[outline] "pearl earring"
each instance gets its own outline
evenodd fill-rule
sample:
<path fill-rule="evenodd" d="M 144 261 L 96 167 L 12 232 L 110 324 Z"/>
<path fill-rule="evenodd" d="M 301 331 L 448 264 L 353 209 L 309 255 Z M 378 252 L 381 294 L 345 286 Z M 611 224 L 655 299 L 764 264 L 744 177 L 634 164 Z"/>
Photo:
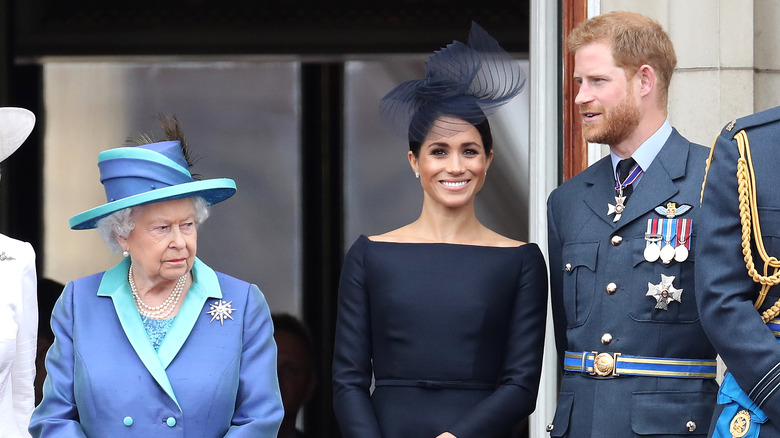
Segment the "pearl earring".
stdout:
<path fill-rule="evenodd" d="M 123 257 L 125 257 L 125 258 L 129 256 L 131 254 L 126 250 L 125 249 L 122 253 Z"/>
<path fill-rule="evenodd" d="M 415 178 L 419 179 L 420 175 L 419 172 L 415 172 Z"/>

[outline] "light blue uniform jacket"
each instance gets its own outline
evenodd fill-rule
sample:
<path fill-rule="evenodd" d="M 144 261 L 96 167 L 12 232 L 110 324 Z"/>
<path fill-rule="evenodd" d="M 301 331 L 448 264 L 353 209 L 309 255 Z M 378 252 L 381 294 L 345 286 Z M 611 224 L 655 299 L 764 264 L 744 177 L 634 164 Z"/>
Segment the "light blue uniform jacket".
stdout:
<path fill-rule="evenodd" d="M 46 358 L 47 376 L 44 387 L 44 398 L 33 414 L 30 431 L 34 437 L 161 437 L 193 438 L 235 437 L 274 438 L 283 417 L 283 411 L 276 372 L 276 349 L 268 306 L 261 292 L 256 286 L 214 271 L 196 258 L 192 271 L 194 281 L 169 332 L 156 353 L 148 338 L 130 292 L 127 280 L 129 260 L 125 260 L 110 270 L 68 283 L 53 312 L 52 321 L 55 341 Z M 222 324 L 208 313 L 211 304 L 221 299 L 230 303 L 235 310 Z"/>

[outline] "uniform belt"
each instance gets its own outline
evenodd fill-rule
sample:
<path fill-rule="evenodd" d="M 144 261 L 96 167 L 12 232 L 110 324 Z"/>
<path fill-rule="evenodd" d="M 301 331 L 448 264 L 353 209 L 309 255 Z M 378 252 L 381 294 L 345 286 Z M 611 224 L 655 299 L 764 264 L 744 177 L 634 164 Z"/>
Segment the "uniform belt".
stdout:
<path fill-rule="evenodd" d="M 389 386 L 400 387 L 418 387 L 432 389 L 463 389 L 486 390 L 491 390 L 495 389 L 496 385 L 491 383 L 459 381 L 425 380 L 403 379 L 377 379 L 375 382 L 375 387 Z"/>
<path fill-rule="evenodd" d="M 566 351 L 564 359 L 564 370 L 604 377 L 631 376 L 642 376 L 688 378 L 716 378 L 717 364 L 714 359 L 686 359 L 630 356 L 619 353 L 573 352 Z"/>

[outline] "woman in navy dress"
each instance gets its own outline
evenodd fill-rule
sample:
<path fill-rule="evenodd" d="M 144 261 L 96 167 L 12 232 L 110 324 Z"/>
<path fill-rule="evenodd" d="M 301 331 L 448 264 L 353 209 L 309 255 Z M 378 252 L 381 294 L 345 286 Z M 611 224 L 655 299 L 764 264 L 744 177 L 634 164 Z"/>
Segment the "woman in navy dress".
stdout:
<path fill-rule="evenodd" d="M 534 410 L 540 375 L 546 312 L 547 282 L 546 267 L 539 247 L 505 237 L 483 226 L 475 216 L 474 201 L 485 180 L 493 156 L 492 139 L 486 116 L 520 92 L 526 79 L 520 67 L 484 30 L 474 23 L 467 44 L 456 42 L 433 54 L 426 64 L 427 78 L 404 83 L 385 96 L 379 108 L 385 121 L 409 135 L 409 162 L 424 191 L 422 211 L 417 221 L 384 234 L 359 238 L 346 255 L 340 283 L 334 361 L 334 407 L 344 438 L 474 438 L 509 437 L 514 426 Z"/>

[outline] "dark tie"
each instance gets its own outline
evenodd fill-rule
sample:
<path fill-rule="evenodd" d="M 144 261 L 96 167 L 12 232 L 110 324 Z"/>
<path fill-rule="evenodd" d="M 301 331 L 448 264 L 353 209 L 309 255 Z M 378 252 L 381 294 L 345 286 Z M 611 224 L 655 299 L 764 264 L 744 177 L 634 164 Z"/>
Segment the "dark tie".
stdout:
<path fill-rule="evenodd" d="M 623 184 L 629 176 L 631 170 L 637 162 L 632 158 L 620 160 L 617 164 L 617 169 L 619 180 L 616 184 Z M 629 184 L 623 188 L 623 196 L 625 196 L 624 204 L 626 203 L 633 191 L 633 185 Z"/>

